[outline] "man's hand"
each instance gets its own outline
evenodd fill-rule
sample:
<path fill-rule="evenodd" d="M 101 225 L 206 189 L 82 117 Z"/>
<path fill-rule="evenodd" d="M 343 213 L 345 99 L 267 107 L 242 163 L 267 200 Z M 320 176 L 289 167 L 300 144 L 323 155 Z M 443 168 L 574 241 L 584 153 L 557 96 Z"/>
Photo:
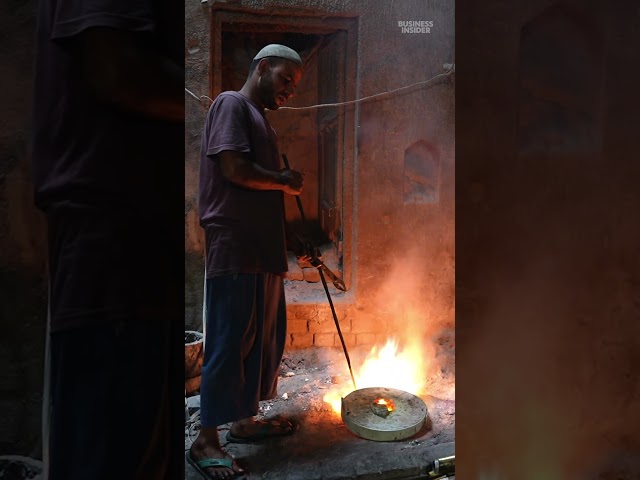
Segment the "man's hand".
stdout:
<path fill-rule="evenodd" d="M 298 195 L 302 192 L 303 182 L 303 177 L 301 173 L 293 170 L 283 169 L 280 173 L 281 178 L 283 187 L 282 190 L 286 193 L 292 195 Z"/>
<path fill-rule="evenodd" d="M 296 171 L 287 169 L 279 171 L 268 170 L 251 161 L 248 154 L 234 151 L 223 151 L 215 156 L 219 162 L 222 174 L 229 181 L 239 186 L 256 190 L 279 190 L 292 195 L 299 195 L 302 190 L 303 178 L 301 173 Z"/>

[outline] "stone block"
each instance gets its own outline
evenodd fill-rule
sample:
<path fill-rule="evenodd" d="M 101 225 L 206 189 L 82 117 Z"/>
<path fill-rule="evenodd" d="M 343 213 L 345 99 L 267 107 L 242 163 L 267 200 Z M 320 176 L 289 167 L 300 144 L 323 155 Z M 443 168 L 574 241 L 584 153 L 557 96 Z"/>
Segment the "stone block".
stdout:
<path fill-rule="evenodd" d="M 334 333 L 315 333 L 314 336 L 314 345 L 318 347 L 330 347 L 334 346 Z"/>
<path fill-rule="evenodd" d="M 300 333 L 298 334 L 291 334 L 291 340 L 290 347 L 294 349 L 301 348 L 307 348 L 313 346 L 314 337 L 313 334 L 307 333 Z"/>

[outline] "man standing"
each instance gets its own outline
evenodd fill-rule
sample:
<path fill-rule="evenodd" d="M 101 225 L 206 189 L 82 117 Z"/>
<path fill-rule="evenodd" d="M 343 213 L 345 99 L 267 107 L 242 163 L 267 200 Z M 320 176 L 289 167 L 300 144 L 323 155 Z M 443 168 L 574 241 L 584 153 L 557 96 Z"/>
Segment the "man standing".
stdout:
<path fill-rule="evenodd" d="M 46 480 L 178 479 L 184 463 L 179 452 L 183 427 L 179 417 L 169 414 L 181 410 L 181 391 L 171 392 L 169 373 L 183 358 L 183 238 L 180 227 L 183 221 L 184 95 L 184 47 L 182 6 L 175 2 L 149 0 L 123 1 L 41 0 L 39 10 L 36 51 L 32 157 L 36 204 L 47 216 L 50 291 L 43 410 L 43 452 Z"/>
<path fill-rule="evenodd" d="M 277 110 L 291 97 L 302 75 L 302 60 L 295 51 L 283 45 L 272 44 L 263 48 L 254 58 L 245 84 L 239 92 L 224 92 L 218 96 L 209 110 L 204 128 L 201 152 L 199 204 L 200 222 L 205 231 L 206 252 L 205 327 L 206 335 L 201 390 L 201 433 L 187 454 L 187 461 L 206 478 L 225 479 L 240 476 L 244 472 L 220 447 L 217 426 L 233 421 L 227 439 L 233 442 L 252 442 L 269 437 L 294 433 L 296 426 L 291 420 L 260 422 L 251 418 L 258 413 L 259 401 L 276 397 L 277 375 L 285 344 L 286 318 L 283 277 L 287 269 L 283 194 L 300 195 L 304 179 L 298 171 L 281 170 L 276 135 L 264 114 L 264 109 Z"/>

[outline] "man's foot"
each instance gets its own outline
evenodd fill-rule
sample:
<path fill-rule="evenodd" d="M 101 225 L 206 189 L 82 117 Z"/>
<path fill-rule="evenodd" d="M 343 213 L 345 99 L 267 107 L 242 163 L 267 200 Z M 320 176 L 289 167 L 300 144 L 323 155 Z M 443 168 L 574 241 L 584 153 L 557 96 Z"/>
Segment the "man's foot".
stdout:
<path fill-rule="evenodd" d="M 244 470 L 240 468 L 233 458 L 228 454 L 219 448 L 198 441 L 200 437 L 194 442 L 187 454 L 187 459 L 192 466 L 200 473 L 207 478 L 218 480 L 228 480 L 236 478 L 244 474 Z M 214 466 L 196 465 L 201 461 L 210 459 L 221 461 L 222 465 Z M 207 462 L 210 463 L 219 463 L 217 462 Z"/>
<path fill-rule="evenodd" d="M 234 422 L 231 427 L 227 435 L 228 442 L 243 443 L 249 443 L 258 442 L 267 438 L 290 435 L 296 431 L 297 427 L 297 422 L 290 420 L 278 420 L 258 421 L 251 418 Z"/>

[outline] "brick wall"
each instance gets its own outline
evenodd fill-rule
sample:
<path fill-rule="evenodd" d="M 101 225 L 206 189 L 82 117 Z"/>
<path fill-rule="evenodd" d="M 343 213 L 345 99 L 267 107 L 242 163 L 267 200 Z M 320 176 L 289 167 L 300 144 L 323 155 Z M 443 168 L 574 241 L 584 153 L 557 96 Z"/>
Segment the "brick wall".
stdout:
<path fill-rule="evenodd" d="M 321 347 L 341 347 L 341 343 L 330 308 L 327 304 L 288 305 L 287 310 L 288 319 L 287 338 L 287 347 L 291 349 L 307 348 L 312 346 Z M 387 339 L 386 327 L 381 320 L 364 313 L 359 317 L 357 308 L 350 305 L 336 305 L 336 313 L 345 343 L 347 347 L 360 346 L 371 346 L 384 343 Z"/>

